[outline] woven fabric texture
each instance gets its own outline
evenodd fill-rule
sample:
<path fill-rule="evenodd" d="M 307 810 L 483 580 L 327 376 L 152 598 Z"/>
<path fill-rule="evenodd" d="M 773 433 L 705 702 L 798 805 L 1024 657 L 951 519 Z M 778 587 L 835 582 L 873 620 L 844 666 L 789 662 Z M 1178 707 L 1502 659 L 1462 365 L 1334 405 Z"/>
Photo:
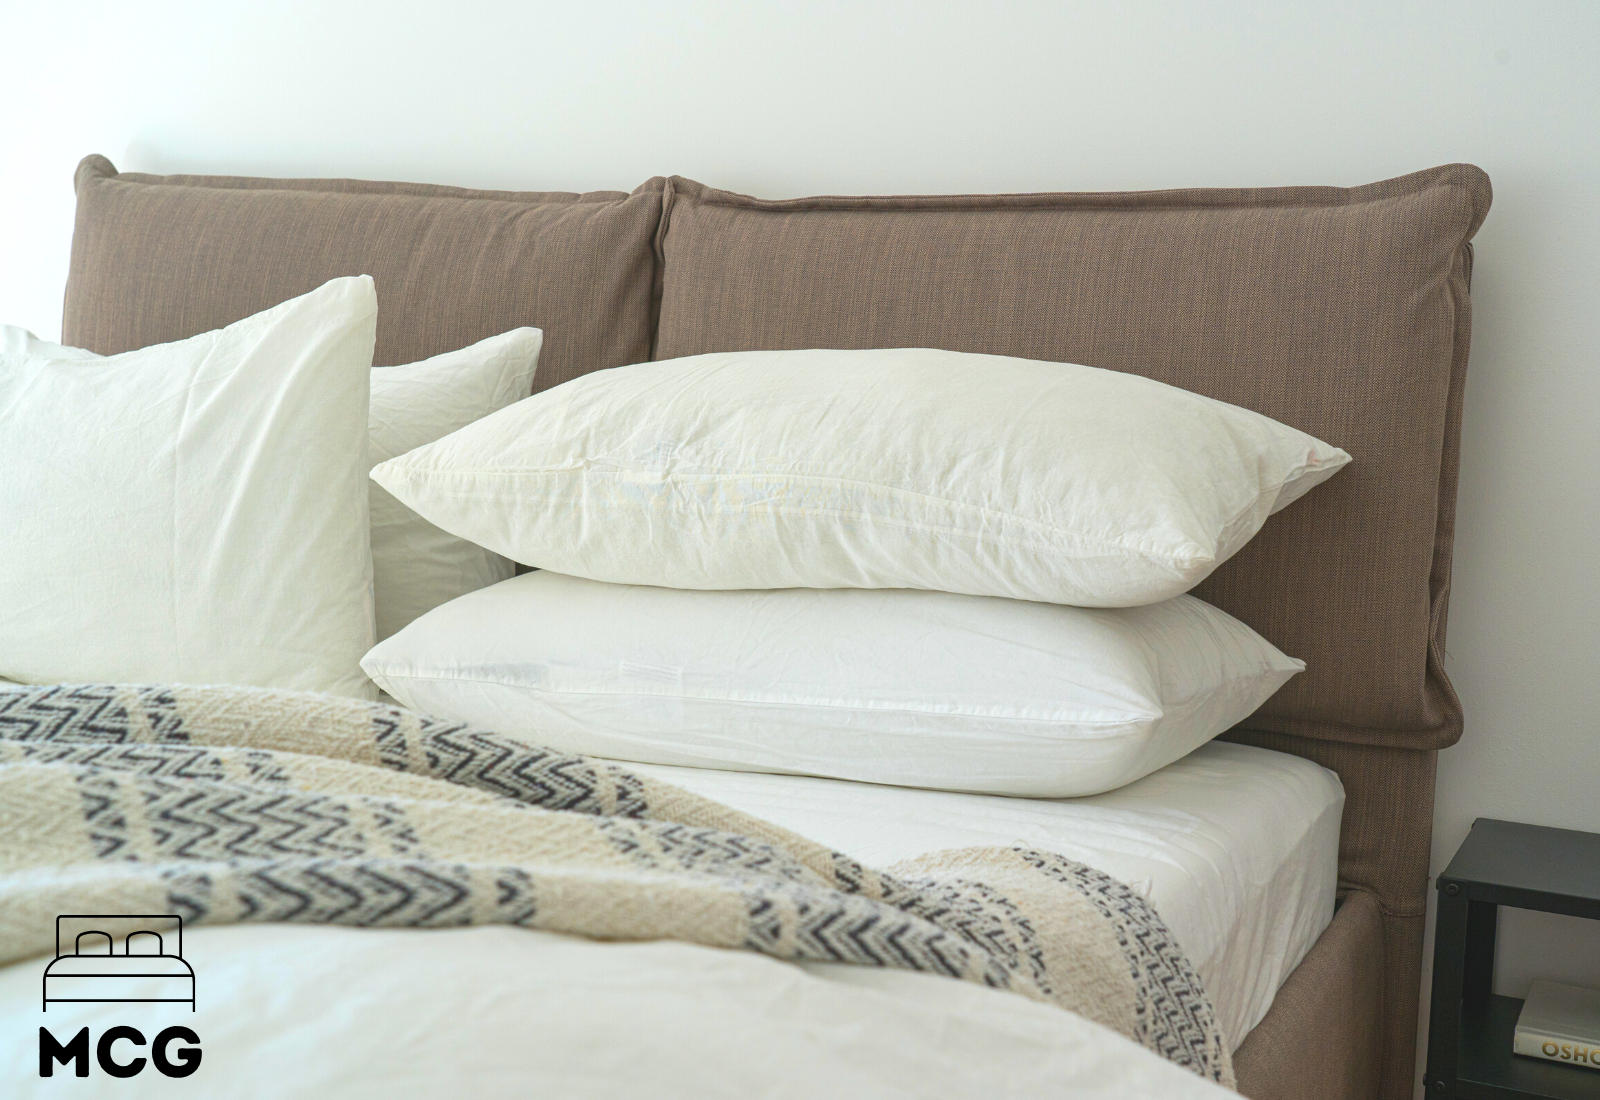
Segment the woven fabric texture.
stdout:
<path fill-rule="evenodd" d="M 384 366 L 415 362 L 524 325 L 544 330 L 544 342 L 534 388 L 543 389 L 592 370 L 645 360 L 651 343 L 652 242 L 659 223 L 661 180 L 648 181 L 631 194 L 479 191 L 423 184 L 120 174 L 105 157 L 91 156 L 76 171 L 77 215 L 63 320 L 63 342 L 107 354 L 178 339 L 231 323 L 345 274 L 374 276 L 380 303 L 374 364 Z"/>

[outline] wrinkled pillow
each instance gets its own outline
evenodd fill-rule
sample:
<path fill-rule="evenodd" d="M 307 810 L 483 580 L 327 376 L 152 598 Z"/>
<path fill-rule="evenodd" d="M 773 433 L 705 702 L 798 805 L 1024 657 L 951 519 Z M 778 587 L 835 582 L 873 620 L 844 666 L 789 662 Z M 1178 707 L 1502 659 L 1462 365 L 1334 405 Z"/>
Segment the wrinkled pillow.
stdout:
<path fill-rule="evenodd" d="M 523 327 L 415 363 L 371 370 L 369 459 L 374 464 L 435 440 L 530 394 L 542 344 L 542 331 Z M 378 486 L 369 485 L 376 632 L 379 639 L 386 638 L 424 612 L 465 593 L 512 576 L 514 565 L 503 557 L 443 531 L 419 517 Z M 96 359 L 95 353 L 42 340 L 22 328 L 0 325 L 0 353 L 31 354 L 64 359 Z"/>
<path fill-rule="evenodd" d="M 1093 367 L 925 349 L 716 353 L 594 372 L 534 396 L 438 441 L 376 466 L 372 477 L 404 503 L 440 527 L 527 565 L 592 579 L 693 589 L 914 588 L 1089 606 L 1141 605 L 1185 593 L 1249 540 L 1272 512 L 1300 497 L 1350 460 L 1343 451 L 1265 416 L 1137 376 Z"/>
<path fill-rule="evenodd" d="M 362 665 L 386 692 L 415 709 L 569 751 L 638 762 L 809 774 L 896 785 L 1035 797 L 1073 797 L 1118 788 L 1180 758 L 1248 716 L 1303 666 L 1225 613 L 1189 595 L 1134 609 L 1092 609 L 910 590 L 691 591 L 596 582 L 543 571 L 515 577 L 437 608 L 373 649 Z"/>
<path fill-rule="evenodd" d="M 377 305 L 370 277 L 346 277 L 219 330 L 110 357 L 68 357 L 20 347 L 14 331 L 0 349 L 0 596 L 0 677 L 28 683 L 75 681 L 233 683 L 373 697 L 358 661 L 374 640 L 368 519 L 366 414 Z"/>

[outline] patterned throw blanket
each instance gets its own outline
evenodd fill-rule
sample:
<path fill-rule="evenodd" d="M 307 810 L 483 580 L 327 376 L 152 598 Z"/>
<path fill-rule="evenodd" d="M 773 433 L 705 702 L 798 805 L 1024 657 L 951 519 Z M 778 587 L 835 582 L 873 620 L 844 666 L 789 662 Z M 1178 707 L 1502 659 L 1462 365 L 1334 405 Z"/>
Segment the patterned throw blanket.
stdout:
<path fill-rule="evenodd" d="M 88 685 L 0 692 L 0 962 L 51 952 L 57 913 L 178 913 L 187 922 L 289 921 L 370 926 L 442 927 L 502 923 L 613 940 L 673 939 L 803 961 L 843 962 L 945 975 L 1015 992 L 1076 1011 L 1213 1080 L 1232 1085 L 1231 1057 L 1195 973 L 1152 908 L 1125 885 L 1062 857 L 1016 847 L 941 852 L 880 872 L 756 818 L 621 768 L 391 707 L 329 697 L 244 689 Z"/>

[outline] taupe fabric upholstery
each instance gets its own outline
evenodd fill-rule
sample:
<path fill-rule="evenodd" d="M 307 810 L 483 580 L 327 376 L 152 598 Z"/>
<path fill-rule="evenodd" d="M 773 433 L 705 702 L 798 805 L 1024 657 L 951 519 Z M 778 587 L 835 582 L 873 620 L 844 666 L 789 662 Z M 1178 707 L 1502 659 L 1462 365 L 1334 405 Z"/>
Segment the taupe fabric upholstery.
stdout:
<path fill-rule="evenodd" d="M 1228 738 L 1306 757 L 1338 773 L 1347 793 L 1340 840 L 1340 887 L 1351 894 L 1369 896 L 1379 908 L 1383 924 L 1382 1005 L 1379 1049 L 1372 1054 L 1381 1071 L 1378 1091 L 1349 1094 L 1408 1100 L 1417 1079 L 1416 1037 L 1437 751 L 1388 749 L 1241 730 Z"/>
<path fill-rule="evenodd" d="M 1322 937 L 1281 988 L 1269 1012 L 1234 1053 L 1239 1092 L 1252 1100 L 1333 1100 L 1379 1096 L 1380 1065 L 1377 1059 L 1384 951 L 1380 906 L 1372 895 L 1360 891 L 1347 897 Z"/>
<path fill-rule="evenodd" d="M 389 365 L 422 359 L 525 324 L 546 333 L 535 388 L 540 390 L 591 370 L 645 360 L 650 347 L 653 250 L 661 203 L 661 180 L 651 180 L 629 195 L 496 192 L 404 183 L 119 174 L 105 157 L 91 156 L 77 170 L 78 208 L 63 324 L 63 342 L 111 354 L 217 328 L 311 289 L 334 276 L 367 273 L 374 277 L 380 302 L 375 363 Z"/>
<path fill-rule="evenodd" d="M 928 346 L 1082 363 L 1138 373 L 1265 413 L 1346 449 L 1355 459 L 1341 474 L 1283 513 L 1198 591 L 1309 665 L 1252 720 L 1260 728 L 1361 743 L 1431 748 L 1453 742 L 1460 733 L 1460 707 L 1438 661 L 1452 530 L 1460 388 L 1468 344 L 1468 243 L 1490 203 L 1488 179 L 1477 168 L 1456 164 L 1354 189 L 1320 187 L 1101 194 L 756 200 L 676 178 L 669 181 L 661 240 L 661 298 L 655 357 L 758 348 Z"/>

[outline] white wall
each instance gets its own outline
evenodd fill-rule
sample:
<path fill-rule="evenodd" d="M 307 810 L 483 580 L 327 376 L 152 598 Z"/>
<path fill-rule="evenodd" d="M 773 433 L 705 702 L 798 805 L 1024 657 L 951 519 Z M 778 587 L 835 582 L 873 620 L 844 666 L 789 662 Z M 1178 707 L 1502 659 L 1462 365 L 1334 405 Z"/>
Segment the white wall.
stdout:
<path fill-rule="evenodd" d="M 1448 2 L 1315 3 L 717 3 L 712 0 L 559 4 L 453 0 L 431 3 L 181 3 L 173 1 L 23 5 L 0 0 L 7 89 L 0 101 L 0 318 L 56 333 L 72 218 L 71 168 L 92 150 L 131 170 L 367 176 L 514 188 L 628 188 L 654 173 L 678 172 L 754 193 L 1136 188 L 1199 184 L 1358 183 L 1449 160 L 1474 160 L 1492 174 L 1498 197 L 1480 237 L 1449 663 L 1468 712 L 1466 740 L 1441 758 L 1435 850 L 1437 869 L 1479 814 L 1600 830 L 1592 745 L 1599 732 L 1600 508 L 1592 481 L 1600 467 L 1600 131 L 1600 4 Z M 1546 921 L 1509 921 L 1501 984 L 1517 993 L 1533 973 L 1580 975 L 1600 985 L 1600 932 Z"/>

